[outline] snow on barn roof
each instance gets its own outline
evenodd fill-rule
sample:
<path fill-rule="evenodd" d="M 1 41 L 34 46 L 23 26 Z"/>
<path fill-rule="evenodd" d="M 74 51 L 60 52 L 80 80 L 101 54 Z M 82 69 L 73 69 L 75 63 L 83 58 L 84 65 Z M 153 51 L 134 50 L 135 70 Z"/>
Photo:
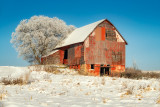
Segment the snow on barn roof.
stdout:
<path fill-rule="evenodd" d="M 53 50 L 53 51 L 46 55 L 42 56 L 43 57 L 41 58 L 46 57 L 53 54 L 54 53 L 55 53 L 60 50 Z"/>
<path fill-rule="evenodd" d="M 104 20 L 100 20 L 96 22 L 90 24 L 76 29 L 70 34 L 68 36 L 63 42 L 63 43 L 56 46 L 56 48 L 58 48 L 66 46 L 77 43 L 83 42 L 89 35 L 97 26 L 98 25 L 104 21 L 105 20 L 107 19 L 102 19 Z"/>

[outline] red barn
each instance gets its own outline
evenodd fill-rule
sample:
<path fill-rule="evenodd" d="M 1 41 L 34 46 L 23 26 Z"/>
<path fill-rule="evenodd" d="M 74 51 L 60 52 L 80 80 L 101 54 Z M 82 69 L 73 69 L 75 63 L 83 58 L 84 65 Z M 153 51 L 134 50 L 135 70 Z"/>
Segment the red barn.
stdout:
<path fill-rule="evenodd" d="M 127 43 L 125 40 L 116 28 L 111 22 L 106 19 L 104 19 L 88 25 L 78 28 L 71 33 L 64 41 L 55 48 L 55 50 L 48 55 L 42 57 L 42 63 L 45 64 L 65 64 L 69 66 L 71 68 L 79 70 L 83 70 L 84 72 L 88 72 L 93 74 L 102 76 L 103 75 L 108 75 L 112 74 L 116 72 L 124 72 L 125 70 L 125 45 L 127 45 Z"/>

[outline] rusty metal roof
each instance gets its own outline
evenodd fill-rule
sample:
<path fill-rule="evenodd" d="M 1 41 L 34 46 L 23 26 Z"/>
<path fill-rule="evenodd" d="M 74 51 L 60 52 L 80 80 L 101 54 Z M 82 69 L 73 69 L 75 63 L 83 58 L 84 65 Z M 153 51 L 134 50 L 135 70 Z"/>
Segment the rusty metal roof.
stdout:
<path fill-rule="evenodd" d="M 42 56 L 43 57 L 41 58 L 46 57 L 55 53 L 60 50 L 53 50 L 53 51 L 46 55 Z"/>

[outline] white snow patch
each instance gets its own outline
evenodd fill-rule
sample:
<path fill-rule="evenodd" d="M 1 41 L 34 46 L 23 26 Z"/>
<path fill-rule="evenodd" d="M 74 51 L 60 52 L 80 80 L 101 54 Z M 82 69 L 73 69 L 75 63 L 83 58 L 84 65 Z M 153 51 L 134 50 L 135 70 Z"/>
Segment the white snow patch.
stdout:
<path fill-rule="evenodd" d="M 32 71 L 30 74 L 34 81 L 29 84 L 23 85 L 22 86 L 18 85 L 4 85 L 0 84 L 0 95 L 4 95 L 0 101 L 0 105 L 2 103 L 4 107 L 60 107 L 103 107 L 108 106 L 113 107 L 111 106 L 122 107 L 141 106 L 145 107 L 156 106 L 160 106 L 156 102 L 158 97 L 160 97 L 160 79 L 139 80 L 135 80 L 122 78 L 112 77 L 103 77 L 85 76 L 77 75 L 74 70 L 64 69 L 59 69 L 64 73 L 56 75 L 42 71 Z M 5 76 L 11 75 L 15 78 L 24 74 L 29 71 L 27 67 L 0 67 L 0 78 L 7 77 Z M 125 93 L 129 90 L 132 91 L 132 94 Z M 73 75 L 71 74 L 69 72 L 73 72 Z"/>

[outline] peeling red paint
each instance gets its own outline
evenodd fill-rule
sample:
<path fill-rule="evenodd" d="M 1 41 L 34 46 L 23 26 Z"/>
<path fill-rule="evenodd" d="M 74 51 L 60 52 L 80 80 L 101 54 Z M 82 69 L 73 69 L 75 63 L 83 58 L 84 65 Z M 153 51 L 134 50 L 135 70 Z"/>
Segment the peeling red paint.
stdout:
<path fill-rule="evenodd" d="M 102 33 L 101 37 L 103 38 L 101 38 L 103 42 L 105 39 L 105 27 L 102 27 L 101 29 Z"/>

